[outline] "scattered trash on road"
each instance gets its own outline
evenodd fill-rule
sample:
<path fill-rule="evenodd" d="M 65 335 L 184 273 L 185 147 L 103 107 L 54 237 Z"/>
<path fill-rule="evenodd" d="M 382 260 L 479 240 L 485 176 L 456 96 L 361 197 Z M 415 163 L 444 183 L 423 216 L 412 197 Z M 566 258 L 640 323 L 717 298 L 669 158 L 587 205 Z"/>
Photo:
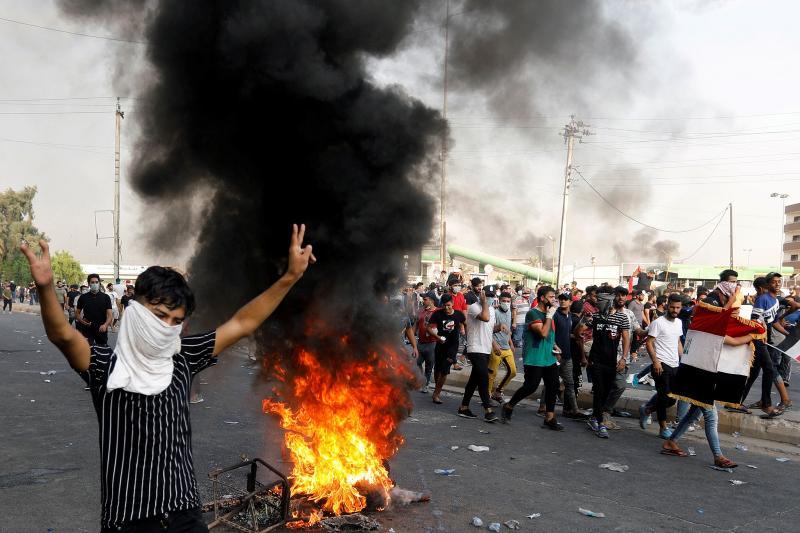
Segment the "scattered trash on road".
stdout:
<path fill-rule="evenodd" d="M 239 422 L 237 421 L 229 421 L 227 420 L 223 423 L 234 425 L 239 424 Z"/>
<path fill-rule="evenodd" d="M 719 471 L 731 473 L 733 472 L 733 469 L 731 468 L 725 468 L 714 465 L 708 465 L 709 468 Z"/>
<path fill-rule="evenodd" d="M 39 374 L 42 375 L 55 375 L 57 371 L 53 370 L 48 370 L 50 371 L 40 371 Z"/>
<path fill-rule="evenodd" d="M 736 443 L 735 446 L 736 449 L 741 451 L 746 452 L 748 451 L 748 447 L 745 445 L 741 443 Z"/>
<path fill-rule="evenodd" d="M 411 422 L 419 422 L 419 419 L 417 418 L 409 418 L 408 421 Z"/>
<path fill-rule="evenodd" d="M 687 447 L 687 452 L 689 455 L 690 456 L 696 456 L 696 452 L 694 448 L 692 447 Z"/>
<path fill-rule="evenodd" d="M 747 482 L 742 481 L 740 480 L 732 479 L 728 481 L 735 486 L 746 484 Z"/>
<path fill-rule="evenodd" d="M 494 532 L 496 533 L 500 533 L 501 529 L 501 524 L 499 523 L 491 523 L 488 527 L 489 530 Z"/>
<path fill-rule="evenodd" d="M 439 475 L 450 476 L 455 472 L 455 469 L 436 469 L 435 468 L 434 473 Z"/>
<path fill-rule="evenodd" d="M 541 513 L 534 513 L 532 514 L 527 516 L 528 519 L 534 519 L 540 517 L 541 517 Z"/>
<path fill-rule="evenodd" d="M 704 514 L 704 509 L 700 508 L 697 509 L 698 514 Z"/>
<path fill-rule="evenodd" d="M 733 432 L 732 435 L 734 438 L 738 438 L 740 436 L 740 432 L 736 431 L 737 432 Z"/>
<path fill-rule="evenodd" d="M 452 425 L 449 427 L 453 428 L 457 428 L 459 426 L 455 425 Z"/>
<path fill-rule="evenodd" d="M 593 511 L 586 509 L 580 508 L 579 507 L 578 512 L 586 516 L 593 517 L 602 518 L 606 517 L 604 513 L 593 512 Z"/>
<path fill-rule="evenodd" d="M 449 448 L 453 451 L 458 450 L 460 447 L 456 445 L 452 446 Z"/>
<path fill-rule="evenodd" d="M 469 445 L 468 447 L 471 451 L 478 452 L 488 451 L 491 449 L 487 446 Z"/>
<path fill-rule="evenodd" d="M 503 523 L 508 528 L 513 530 L 517 530 L 520 529 L 520 525 L 519 521 L 515 520 L 509 520 Z"/>
<path fill-rule="evenodd" d="M 615 462 L 600 464 L 599 467 L 602 468 L 617 472 L 624 472 L 628 470 L 628 465 L 625 465 Z"/>
<path fill-rule="evenodd" d="M 482 519 L 476 516 L 472 518 L 472 525 L 476 527 L 483 527 L 484 525 Z"/>
<path fill-rule="evenodd" d="M 485 430 L 479 430 L 479 433 L 484 434 L 489 434 L 492 432 Z"/>
<path fill-rule="evenodd" d="M 754 469 L 758 469 L 758 467 L 754 465 L 747 464 L 746 466 L 749 468 Z"/>
<path fill-rule="evenodd" d="M 779 457 L 775 460 L 782 463 L 790 461 L 790 459 L 785 457 Z"/>
<path fill-rule="evenodd" d="M 46 383 L 51 383 L 51 380 L 49 379 L 44 379 L 43 381 Z"/>

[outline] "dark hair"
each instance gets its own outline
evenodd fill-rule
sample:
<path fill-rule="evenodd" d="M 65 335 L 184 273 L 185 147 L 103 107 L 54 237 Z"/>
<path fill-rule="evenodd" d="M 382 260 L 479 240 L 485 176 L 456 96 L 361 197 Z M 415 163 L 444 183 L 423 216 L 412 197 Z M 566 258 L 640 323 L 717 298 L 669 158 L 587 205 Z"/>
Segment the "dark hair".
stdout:
<path fill-rule="evenodd" d="M 440 299 L 440 305 L 443 307 L 446 303 L 451 302 L 453 301 L 453 297 L 449 294 L 445 292 Z"/>
<path fill-rule="evenodd" d="M 766 277 L 762 276 L 754 279 L 753 283 L 753 287 L 757 289 L 761 289 L 766 288 L 767 284 L 767 280 Z"/>
<path fill-rule="evenodd" d="M 685 287 L 681 290 L 684 294 L 688 294 L 694 292 L 694 288 L 692 287 Z"/>
<path fill-rule="evenodd" d="M 419 282 L 414 285 L 415 288 L 423 287 L 425 285 L 421 282 Z"/>
<path fill-rule="evenodd" d="M 622 286 L 618 286 L 613 289 L 613 293 L 616 295 L 628 295 L 629 293 L 628 289 Z"/>
<path fill-rule="evenodd" d="M 576 301 L 573 301 L 570 307 L 570 312 L 572 313 L 579 314 L 583 311 L 584 302 L 580 300 Z"/>
<path fill-rule="evenodd" d="M 559 293 L 557 297 L 559 301 L 571 300 L 571 295 L 567 293 Z"/>
<path fill-rule="evenodd" d="M 174 269 L 160 266 L 153 266 L 148 268 L 137 277 L 135 288 L 136 300 L 145 301 L 153 305 L 163 304 L 170 309 L 184 308 L 188 318 L 195 310 L 195 298 L 183 275 Z"/>
<path fill-rule="evenodd" d="M 593 291 L 599 294 L 612 294 L 615 292 L 614 291 L 610 285 L 603 285 L 600 287 L 592 286 L 595 290 Z M 587 294 L 591 293 L 590 292 L 590 288 L 592 287 L 587 287 Z"/>
<path fill-rule="evenodd" d="M 507 298 L 511 299 L 512 297 L 511 293 L 507 292 L 502 292 L 499 296 L 499 298 Z"/>
<path fill-rule="evenodd" d="M 591 286 L 587 286 L 585 290 L 585 294 L 589 295 L 589 294 L 598 292 L 598 287 L 595 285 L 589 285 Z"/>
<path fill-rule="evenodd" d="M 707 287 L 703 286 L 699 286 L 697 289 L 697 295 L 699 296 L 704 294 L 708 294 L 709 291 Z"/>
<path fill-rule="evenodd" d="M 684 297 L 678 294 L 670 294 L 668 298 L 668 302 L 671 303 L 679 302 L 679 303 L 683 304 Z"/>
<path fill-rule="evenodd" d="M 87 276 L 87 283 L 91 283 L 92 278 L 96 278 L 98 281 L 99 283 L 100 279 L 100 276 L 97 274 L 92 273 Z"/>
<path fill-rule="evenodd" d="M 772 273 L 768 273 L 765 277 L 767 283 L 769 283 L 775 278 L 782 278 L 781 274 L 777 272 L 770 272 Z"/>
<path fill-rule="evenodd" d="M 719 273 L 720 282 L 721 281 L 728 281 L 729 276 L 730 277 L 734 277 L 738 278 L 738 272 L 734 270 L 730 269 L 726 269 Z"/>
<path fill-rule="evenodd" d="M 478 277 L 474 277 L 471 281 L 471 286 L 474 287 L 479 286 L 484 281 L 482 278 Z"/>
<path fill-rule="evenodd" d="M 665 295 L 661 295 L 656 298 L 656 305 L 662 305 L 666 303 L 668 299 L 669 298 Z"/>
<path fill-rule="evenodd" d="M 554 288 L 548 285 L 545 285 L 540 287 L 537 291 L 537 299 L 538 299 L 544 296 L 550 292 L 555 292 Z"/>

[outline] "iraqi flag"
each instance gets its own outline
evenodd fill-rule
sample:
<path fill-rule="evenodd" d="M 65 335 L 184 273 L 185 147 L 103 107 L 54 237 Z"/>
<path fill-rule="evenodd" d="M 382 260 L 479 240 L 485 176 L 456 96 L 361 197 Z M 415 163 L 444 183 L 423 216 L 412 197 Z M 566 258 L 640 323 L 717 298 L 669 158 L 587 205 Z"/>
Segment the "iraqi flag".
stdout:
<path fill-rule="evenodd" d="M 800 325 L 795 326 L 787 329 L 788 334 L 780 343 L 772 347 L 800 362 Z"/>
<path fill-rule="evenodd" d="M 731 406 L 740 406 L 753 358 L 752 343 L 739 346 L 724 345 L 724 336 L 739 337 L 750 334 L 757 338 L 765 338 L 765 328 L 761 323 L 732 315 L 732 309 L 726 309 L 698 302 L 686 336 L 684 351 L 676 377 L 671 387 L 671 396 L 704 407 L 711 408 L 715 401 Z"/>

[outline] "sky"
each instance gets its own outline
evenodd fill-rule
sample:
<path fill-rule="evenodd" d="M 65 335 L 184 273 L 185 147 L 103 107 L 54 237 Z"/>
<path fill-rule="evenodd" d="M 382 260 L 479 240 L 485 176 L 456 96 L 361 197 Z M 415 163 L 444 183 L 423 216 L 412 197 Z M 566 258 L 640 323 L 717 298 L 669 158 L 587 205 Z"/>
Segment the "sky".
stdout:
<path fill-rule="evenodd" d="M 790 193 L 787 203 L 800 202 L 800 103 L 800 72 L 792 67 L 792 52 L 800 48 L 800 34 L 794 27 L 800 8 L 795 2 L 717 1 L 646 2 L 612 1 L 604 3 L 604 17 L 623 28 L 636 55 L 635 67 L 615 68 L 615 57 L 605 57 L 601 72 L 583 72 L 566 64 L 528 64 L 498 85 L 515 92 L 521 107 L 498 114 L 488 93 L 454 79 L 447 96 L 452 143 L 447 153 L 449 242 L 511 257 L 535 257 L 539 245 L 551 246 L 545 235 L 558 235 L 565 156 L 564 142 L 559 134 L 572 115 L 588 124 L 591 133 L 575 146 L 574 164 L 578 172 L 570 195 L 564 263 L 586 265 L 595 256 L 600 264 L 614 263 L 622 252 L 630 262 L 655 256 L 658 242 L 677 241 L 671 260 L 691 263 L 726 264 L 728 260 L 728 219 L 720 215 L 730 201 L 734 207 L 734 252 L 736 264 L 776 265 L 780 232 L 780 207 L 770 192 Z M 51 238 L 51 248 L 69 250 L 83 263 L 109 263 L 112 255 L 113 157 L 115 96 L 123 97 L 121 222 L 122 264 L 180 263 L 191 252 L 190 245 L 169 255 L 147 249 L 143 226 L 152 215 L 127 186 L 125 170 L 136 129 L 136 95 L 114 85 L 119 52 L 132 56 L 124 69 L 145 71 L 136 57 L 141 45 L 71 35 L 0 20 L 0 188 L 37 186 L 35 224 Z M 377 84 L 396 85 L 433 108 L 442 108 L 444 2 L 433 0 L 400 51 L 390 57 L 370 59 L 370 71 Z M 60 15 L 56 6 L 49 1 L 0 0 L 0 18 L 91 34 L 110 35 L 104 28 L 88 27 Z M 569 36 L 580 51 L 582 35 Z M 644 230 L 645 225 L 669 231 Z M 438 182 L 428 185 L 435 195 Z"/>

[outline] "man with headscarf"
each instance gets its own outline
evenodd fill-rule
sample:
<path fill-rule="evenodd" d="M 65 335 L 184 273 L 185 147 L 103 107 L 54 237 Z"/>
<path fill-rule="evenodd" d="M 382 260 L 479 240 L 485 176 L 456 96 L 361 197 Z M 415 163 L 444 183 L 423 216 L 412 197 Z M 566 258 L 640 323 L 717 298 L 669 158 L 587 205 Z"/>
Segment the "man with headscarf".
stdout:
<path fill-rule="evenodd" d="M 101 531 L 160 531 L 198 533 L 208 530 L 202 519 L 192 456 L 188 400 L 191 381 L 196 374 L 214 364 L 218 355 L 239 340 L 253 334 L 272 313 L 314 260 L 310 244 L 302 248 L 305 226 L 294 225 L 292 233 L 287 270 L 279 280 L 236 312 L 232 318 L 213 331 L 180 338 L 182 323 L 195 309 L 194 296 L 184 277 L 175 270 L 157 266 L 150 267 L 139 276 L 136 283 L 136 298 L 124 313 L 116 348 L 90 344 L 84 337 L 69 325 L 56 298 L 48 243 L 39 241 L 42 253 L 38 256 L 24 242 L 20 248 L 29 262 L 32 276 L 40 292 L 41 316 L 49 340 L 59 348 L 73 369 L 88 374 L 91 393 L 100 428 L 102 503 Z"/>

